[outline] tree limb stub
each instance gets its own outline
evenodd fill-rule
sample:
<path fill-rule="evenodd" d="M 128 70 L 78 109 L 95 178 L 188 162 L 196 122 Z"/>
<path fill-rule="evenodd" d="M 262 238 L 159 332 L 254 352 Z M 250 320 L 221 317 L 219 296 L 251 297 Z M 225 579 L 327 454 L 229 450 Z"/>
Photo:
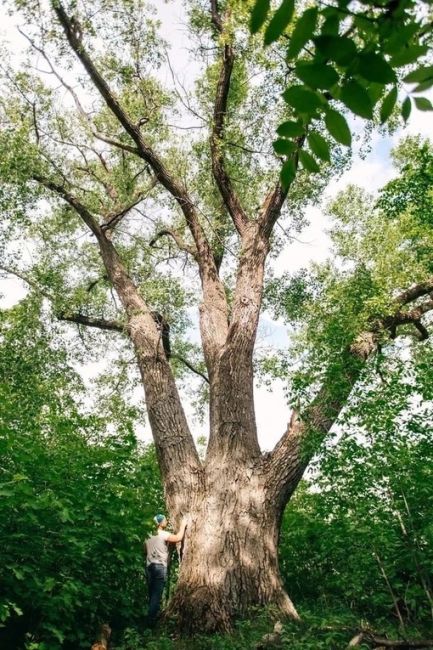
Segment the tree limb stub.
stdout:
<path fill-rule="evenodd" d="M 347 647 L 348 648 L 358 648 L 367 643 L 374 648 L 385 648 L 407 650 L 411 650 L 429 648 L 433 647 L 433 639 L 427 639 L 420 640 L 410 639 L 390 639 L 388 638 L 369 631 L 360 631 L 352 638 Z"/>

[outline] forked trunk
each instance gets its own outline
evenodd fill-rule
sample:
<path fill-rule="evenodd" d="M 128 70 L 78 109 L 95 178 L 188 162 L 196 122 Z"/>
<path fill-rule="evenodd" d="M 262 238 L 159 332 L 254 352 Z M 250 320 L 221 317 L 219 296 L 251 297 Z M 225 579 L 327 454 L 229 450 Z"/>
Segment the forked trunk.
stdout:
<path fill-rule="evenodd" d="M 186 531 L 178 583 L 168 608 L 168 616 L 176 620 L 179 628 L 183 633 L 223 631 L 229 630 L 235 617 L 243 614 L 252 606 L 272 604 L 281 610 L 282 615 L 297 619 L 297 612 L 285 592 L 279 572 L 277 548 L 280 518 L 276 505 L 268 499 L 263 478 L 258 468 L 230 468 L 226 466 L 207 470 L 204 474 L 204 483 L 199 491 L 191 497 L 189 518 L 191 522 Z"/>

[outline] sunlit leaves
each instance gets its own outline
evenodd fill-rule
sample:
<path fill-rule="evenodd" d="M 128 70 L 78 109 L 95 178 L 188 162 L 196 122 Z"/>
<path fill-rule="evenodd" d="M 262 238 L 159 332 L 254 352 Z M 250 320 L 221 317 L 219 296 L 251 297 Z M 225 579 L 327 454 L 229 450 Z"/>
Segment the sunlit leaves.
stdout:
<path fill-rule="evenodd" d="M 329 89 L 338 82 L 339 78 L 338 74 L 332 66 L 322 63 L 305 63 L 303 62 L 296 65 L 296 73 L 299 79 L 308 85 L 314 88 L 325 89 Z"/>
<path fill-rule="evenodd" d="M 324 137 L 317 132 L 311 131 L 308 136 L 308 143 L 311 149 L 316 156 L 322 160 L 326 162 L 330 162 L 330 149 L 328 144 Z"/>
<path fill-rule="evenodd" d="M 396 86 L 391 89 L 391 90 L 386 96 L 383 101 L 380 111 L 380 115 L 381 123 L 385 123 L 391 114 L 393 110 L 397 100 L 398 91 Z"/>
<path fill-rule="evenodd" d="M 428 46 L 424 41 L 429 30 L 425 17 L 421 20 L 412 5 L 398 11 L 389 12 L 386 6 L 365 0 L 360 5 L 347 10 L 347 2 L 340 3 L 336 6 L 324 5 L 314 2 L 298 15 L 293 15 L 290 3 L 281 2 L 273 14 L 265 31 L 265 44 L 275 40 L 278 33 L 277 23 L 280 19 L 280 36 L 290 23 L 292 28 L 288 32 L 287 60 L 291 77 L 287 90 L 283 94 L 285 101 L 291 106 L 294 121 L 301 119 L 307 130 L 314 120 L 323 120 L 328 131 L 339 144 L 349 146 L 351 142 L 350 123 L 340 112 L 342 108 L 348 113 L 371 121 L 375 119 L 375 105 L 379 104 L 378 111 L 382 125 L 390 119 L 398 100 L 398 76 L 402 67 L 417 63 L 428 51 Z M 433 86 L 433 69 L 431 65 L 425 65 L 406 75 L 403 81 L 416 85 L 412 92 L 421 93 Z M 413 100 L 418 110 L 425 111 L 431 110 L 429 100 L 419 96 Z M 401 114 L 405 122 L 410 117 L 411 99 L 407 97 L 402 104 Z M 265 4 L 261 1 L 255 4 L 253 12 L 258 12 Z M 284 137 L 297 137 L 288 128 Z M 308 94 L 309 89 L 318 91 Z"/>
<path fill-rule="evenodd" d="M 373 108 L 371 100 L 366 90 L 359 83 L 354 80 L 351 80 L 343 85 L 340 95 L 340 100 L 355 114 L 367 119 L 371 119 L 373 115 Z"/>
<path fill-rule="evenodd" d="M 297 56 L 305 45 L 310 39 L 314 33 L 317 21 L 318 13 L 317 7 L 311 7 L 305 11 L 298 20 L 291 36 L 287 54 L 288 59 L 291 59 Z"/>
<path fill-rule="evenodd" d="M 270 7 L 270 0 L 257 0 L 253 8 L 251 15 L 250 21 L 250 25 L 251 33 L 256 33 L 262 26 L 266 20 L 267 15 Z"/>
<path fill-rule="evenodd" d="M 346 120 L 343 115 L 336 111 L 331 109 L 326 112 L 325 119 L 325 125 L 331 135 L 337 142 L 346 146 L 350 146 L 351 142 L 351 133 Z"/>
<path fill-rule="evenodd" d="M 126 409 L 118 408 L 115 429 L 108 418 L 88 413 L 82 404 L 81 381 L 69 364 L 65 342 L 58 338 L 54 341 L 52 327 L 47 325 L 47 313 L 41 314 L 38 302 L 30 297 L 9 311 L 3 310 L 0 317 L 2 335 L 0 343 L 0 433 L 0 495 L 8 497 L 0 499 L 0 536 L 2 540 L 0 571 L 0 622 L 4 647 L 17 647 L 14 642 L 8 643 L 2 633 L 14 632 L 18 616 L 22 634 L 37 639 L 39 648 L 60 648 L 59 641 L 64 637 L 73 648 L 85 647 L 94 636 L 94 620 L 112 620 L 112 614 L 121 610 L 125 624 L 142 615 L 146 596 L 143 581 L 142 540 L 151 529 L 152 514 L 162 506 L 162 495 L 154 450 L 142 448 L 136 441 Z M 111 395 L 120 407 L 123 398 Z"/>
<path fill-rule="evenodd" d="M 312 114 L 316 109 L 320 107 L 322 103 L 320 98 L 316 93 L 304 86 L 291 86 L 282 94 L 285 101 L 302 114 Z"/>
<path fill-rule="evenodd" d="M 282 0 L 281 4 L 273 16 L 268 26 L 265 31 L 264 40 L 265 45 L 268 45 L 278 39 L 278 38 L 284 31 L 290 22 L 294 13 L 295 1 L 293 0 Z"/>

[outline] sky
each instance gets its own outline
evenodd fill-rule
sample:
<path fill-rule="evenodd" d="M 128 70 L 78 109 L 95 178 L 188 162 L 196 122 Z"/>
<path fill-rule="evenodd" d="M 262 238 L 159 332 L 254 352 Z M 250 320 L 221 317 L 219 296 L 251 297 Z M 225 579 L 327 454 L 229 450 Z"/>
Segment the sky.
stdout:
<path fill-rule="evenodd" d="M 390 152 L 403 135 L 412 134 L 431 136 L 433 124 L 432 114 L 413 109 L 409 123 L 405 129 L 400 129 L 388 137 L 377 133 L 371 135 L 370 152 L 363 160 L 355 153 L 351 167 L 344 172 L 341 177 L 330 182 L 322 198 L 325 203 L 349 184 L 356 184 L 373 193 L 393 176 Z M 169 57 L 176 76 L 185 88 L 190 88 L 199 71 L 197 64 L 192 62 L 189 53 L 189 44 L 182 3 L 178 0 L 169 3 L 159 0 L 155 3 L 161 23 L 161 34 L 170 45 Z M 300 242 L 293 242 L 275 262 L 274 269 L 277 275 L 287 271 L 294 272 L 311 261 L 322 262 L 329 254 L 329 239 L 326 231 L 329 225 L 323 211 L 317 207 L 311 207 L 306 209 L 309 225 L 299 237 Z M 259 440 L 263 449 L 271 449 L 285 430 L 290 413 L 283 394 L 283 382 L 274 381 L 271 390 L 261 387 L 256 388 L 256 411 Z M 287 342 L 287 332 L 283 323 L 273 321 L 265 316 L 261 321 L 259 344 L 283 348 Z M 12 305 L 26 294 L 27 288 L 19 280 L 0 280 L 0 307 L 4 308 Z M 6 39 L 14 49 L 18 49 L 22 42 L 16 28 L 15 20 L 6 15 L 5 9 L 0 9 L 1 38 Z M 206 434 L 206 428 L 193 418 L 192 409 L 187 405 L 187 413 L 195 436 Z M 98 363 L 78 368 L 88 384 L 99 369 Z M 171 72 L 165 65 L 160 72 L 161 81 L 172 84 Z M 146 439 L 150 439 L 150 432 L 146 427 L 141 434 Z"/>

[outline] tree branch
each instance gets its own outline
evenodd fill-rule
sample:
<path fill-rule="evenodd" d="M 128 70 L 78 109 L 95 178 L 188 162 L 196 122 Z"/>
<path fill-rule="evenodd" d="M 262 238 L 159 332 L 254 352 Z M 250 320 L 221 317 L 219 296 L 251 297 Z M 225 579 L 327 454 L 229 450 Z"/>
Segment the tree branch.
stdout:
<path fill-rule="evenodd" d="M 188 369 L 202 378 L 205 382 L 209 384 L 209 378 L 203 373 L 195 367 L 183 357 L 177 354 L 173 354 L 175 355 L 171 355 L 171 359 L 176 359 L 185 365 Z"/>
<path fill-rule="evenodd" d="M 218 0 L 212 0 L 210 1 L 211 11 L 211 21 L 215 28 L 216 28 L 217 32 L 222 33 L 223 31 L 223 23 L 221 17 L 219 13 Z"/>
<path fill-rule="evenodd" d="M 122 333 L 125 333 L 125 325 L 120 321 L 89 317 L 81 313 L 58 312 L 56 316 L 59 320 L 71 322 L 86 326 L 109 331 L 114 331 Z"/>
<path fill-rule="evenodd" d="M 21 280 L 38 293 L 46 298 L 52 302 L 53 298 L 46 290 L 41 287 L 35 282 L 25 274 L 12 268 L 7 266 L 1 265 L 0 270 L 7 274 L 12 275 L 16 277 Z"/>
<path fill-rule="evenodd" d="M 33 174 L 32 179 L 58 195 L 74 208 L 88 227 L 99 240 L 103 235 L 101 227 L 95 218 L 83 204 L 63 186 L 51 180 L 41 176 L 38 174 Z"/>
<path fill-rule="evenodd" d="M 201 266 L 202 273 L 213 262 L 209 244 L 200 223 L 194 206 L 184 186 L 171 175 L 161 160 L 152 149 L 143 139 L 139 126 L 133 123 L 115 96 L 90 57 L 82 41 L 81 29 L 76 19 L 68 16 L 62 4 L 56 0 L 52 0 L 52 7 L 58 19 L 64 30 L 67 39 L 71 47 L 83 65 L 94 85 L 103 98 L 107 106 L 115 116 L 136 145 L 137 149 L 136 153 L 149 164 L 158 180 L 174 198 L 179 205 L 185 217 L 187 224 L 190 229 L 203 262 Z"/>
<path fill-rule="evenodd" d="M 283 189 L 282 184 L 278 181 L 275 186 L 274 189 L 269 192 L 264 201 L 259 219 L 259 228 L 266 239 L 269 239 L 273 229 L 274 225 L 280 216 L 282 207 L 287 196 L 288 190 Z"/>
<path fill-rule="evenodd" d="M 179 396 L 173 375 L 163 347 L 163 333 L 158 326 L 154 315 L 146 304 L 128 273 L 113 244 L 102 230 L 86 207 L 64 188 L 53 182 L 35 175 L 33 178 L 60 196 L 72 206 L 96 236 L 104 265 L 108 276 L 120 299 L 127 316 L 125 329 L 134 346 L 146 396 L 146 403 L 160 465 L 162 476 L 167 476 L 177 474 L 186 494 L 188 486 L 194 483 L 200 470 L 200 462 Z M 165 492 L 171 505 L 179 507 L 179 502 L 176 498 L 175 483 Z M 95 320 L 89 321 L 78 314 L 78 322 L 96 327 Z M 187 509 L 186 496 L 181 508 L 184 513 Z"/>
<path fill-rule="evenodd" d="M 429 279 L 421 283 L 416 284 L 401 293 L 396 297 L 395 301 L 397 304 L 404 305 L 417 299 L 418 298 L 433 292 L 433 278 L 429 278 Z"/>
<path fill-rule="evenodd" d="M 348 648 L 356 648 L 360 647 L 366 643 L 374 644 L 374 647 L 386 648 L 390 648 L 393 650 L 400 648 L 403 650 L 422 649 L 433 647 L 433 639 L 400 639 L 396 640 L 381 636 L 368 630 L 364 630 L 357 634 L 349 643 Z"/>
<path fill-rule="evenodd" d="M 139 151 L 137 148 L 100 133 L 95 127 L 91 119 L 82 105 L 76 92 L 63 78 L 58 72 L 47 55 L 44 49 L 40 47 L 23 31 L 18 26 L 18 30 L 21 34 L 30 44 L 44 59 L 48 65 L 52 73 L 69 93 L 72 97 L 78 111 L 82 117 L 87 123 L 93 136 L 97 139 L 113 146 L 127 152 L 139 155 Z"/>
<path fill-rule="evenodd" d="M 186 243 L 177 231 L 170 229 L 166 228 L 156 233 L 156 234 L 149 243 L 150 247 L 154 247 L 157 241 L 161 238 L 165 236 L 170 236 L 176 243 L 179 249 L 184 251 L 190 254 L 196 261 L 198 258 L 198 254 L 196 249 L 192 246 Z"/>
<path fill-rule="evenodd" d="M 144 191 L 135 192 L 136 194 L 132 201 L 131 201 L 125 206 L 120 209 L 116 212 L 112 212 L 106 215 L 105 216 L 105 221 L 102 225 L 101 228 L 103 231 L 112 230 L 118 225 L 121 220 L 149 194 L 156 184 L 156 179 L 152 179 L 151 186 Z"/>
<path fill-rule="evenodd" d="M 125 331 L 125 326 L 121 321 L 111 320 L 90 317 L 79 312 L 71 312 L 59 311 L 54 314 L 59 320 L 72 322 L 83 325 L 105 330 L 122 332 L 123 334 Z M 25 274 L 10 267 L 4 266 L 0 266 L 0 270 L 8 274 L 16 277 L 25 282 L 28 286 L 41 295 L 46 298 L 52 303 L 54 302 L 54 297 Z"/>
<path fill-rule="evenodd" d="M 426 300 L 416 307 L 408 311 L 398 311 L 392 316 L 385 317 L 381 322 L 382 327 L 391 330 L 395 329 L 399 325 L 411 324 L 418 325 L 422 316 L 433 310 L 433 299 Z"/>
<path fill-rule="evenodd" d="M 230 84 L 234 61 L 234 53 L 231 43 L 225 43 L 223 50 L 220 72 L 216 91 L 213 118 L 213 126 L 210 138 L 212 169 L 213 175 L 227 210 L 229 213 L 238 232 L 242 236 L 248 224 L 248 217 L 241 205 L 226 169 L 223 147 L 224 147 L 224 130 Z M 211 0 L 211 20 L 218 34 L 223 34 L 223 22 L 218 11 L 218 4 L 216 0 Z"/>
<path fill-rule="evenodd" d="M 134 124 L 113 93 L 90 57 L 82 41 L 81 29 L 76 20 L 68 15 L 59 0 L 52 0 L 52 7 L 64 31 L 70 46 L 83 65 L 94 85 L 101 95 L 107 106 L 137 146 L 138 154 L 152 169 L 157 179 L 173 197 L 182 211 L 194 241 L 197 251 L 197 259 L 202 283 L 204 299 L 200 309 L 200 323 L 205 357 L 209 373 L 226 338 L 228 323 L 228 308 L 226 295 L 221 282 L 209 242 L 199 219 L 197 210 L 184 185 L 172 176 L 156 153 L 143 139 L 139 125 Z M 105 247 L 105 263 L 111 263 L 107 256 L 110 252 Z"/>

